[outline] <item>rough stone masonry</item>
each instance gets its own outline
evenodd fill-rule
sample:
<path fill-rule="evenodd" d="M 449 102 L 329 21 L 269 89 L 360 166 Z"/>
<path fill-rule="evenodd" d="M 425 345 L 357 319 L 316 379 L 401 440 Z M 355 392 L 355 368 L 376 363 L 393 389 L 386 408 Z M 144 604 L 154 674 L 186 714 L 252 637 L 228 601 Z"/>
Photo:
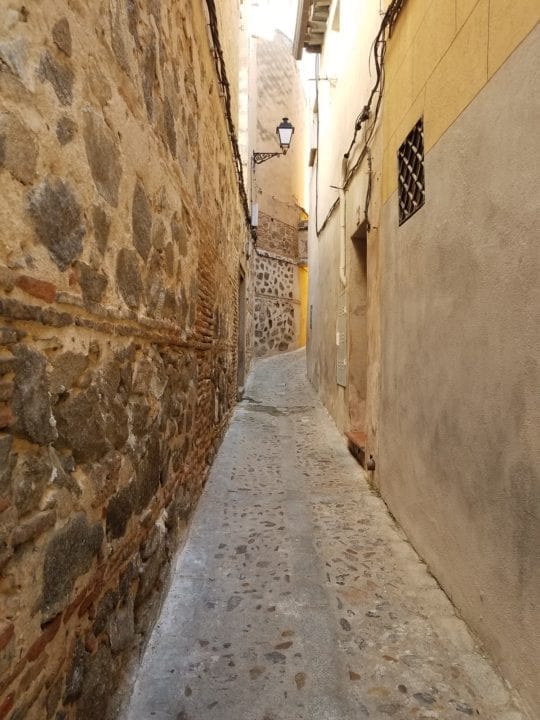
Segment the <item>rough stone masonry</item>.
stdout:
<path fill-rule="evenodd" d="M 45 0 L 37 4 L 2 0 L 0 20 L 0 720 L 102 720 L 125 659 L 141 641 L 157 610 L 170 556 L 198 496 L 236 396 L 236 349 L 238 276 L 247 231 L 201 2 L 142 0 Z"/>

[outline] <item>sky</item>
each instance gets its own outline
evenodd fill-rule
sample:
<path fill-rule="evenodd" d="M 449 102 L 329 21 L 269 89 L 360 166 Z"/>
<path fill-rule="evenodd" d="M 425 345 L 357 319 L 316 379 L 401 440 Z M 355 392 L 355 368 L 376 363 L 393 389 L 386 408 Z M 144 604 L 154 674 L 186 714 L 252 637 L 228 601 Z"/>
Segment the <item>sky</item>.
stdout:
<path fill-rule="evenodd" d="M 296 19 L 297 0 L 252 0 L 251 7 L 251 29 L 252 33 L 271 40 L 275 29 L 279 29 L 283 32 L 292 40 L 294 36 L 294 32 Z"/>

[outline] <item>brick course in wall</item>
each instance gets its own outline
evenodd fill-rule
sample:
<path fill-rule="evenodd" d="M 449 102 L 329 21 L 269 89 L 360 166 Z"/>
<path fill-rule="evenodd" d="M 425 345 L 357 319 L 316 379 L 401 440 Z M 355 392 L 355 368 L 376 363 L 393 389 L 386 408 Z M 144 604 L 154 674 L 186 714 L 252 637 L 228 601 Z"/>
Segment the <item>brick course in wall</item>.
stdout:
<path fill-rule="evenodd" d="M 46 0 L 26 7 L 8 0 L 0 18 L 0 447 L 0 718 L 15 720 L 102 720 L 126 659 L 140 645 L 155 615 L 171 558 L 202 487 L 236 397 L 236 347 L 239 268 L 247 234 L 202 7 L 195 2 L 90 3 Z M 253 305 L 248 301 L 248 326 L 252 325 Z"/>

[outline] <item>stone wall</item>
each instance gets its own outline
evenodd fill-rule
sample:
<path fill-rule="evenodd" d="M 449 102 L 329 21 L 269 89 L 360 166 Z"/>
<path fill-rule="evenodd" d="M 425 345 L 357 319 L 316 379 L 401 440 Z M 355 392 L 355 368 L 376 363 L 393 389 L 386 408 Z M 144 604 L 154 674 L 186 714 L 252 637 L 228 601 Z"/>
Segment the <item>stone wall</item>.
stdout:
<path fill-rule="evenodd" d="M 271 254 L 258 251 L 255 266 L 255 352 L 258 357 L 289 350 L 295 348 L 299 318 L 299 303 L 297 297 L 297 269 L 296 264 L 285 258 L 276 257 Z"/>
<path fill-rule="evenodd" d="M 5 0 L 0 19 L 0 716 L 13 720 L 102 720 L 125 659 L 141 642 L 159 604 L 170 558 L 198 496 L 236 396 L 236 341 L 239 268 L 247 233 L 201 3 L 191 2 L 49 0 L 24 6 Z M 228 21 L 234 23 L 236 2 L 227 2 Z"/>
<path fill-rule="evenodd" d="M 294 259 L 298 259 L 298 228 L 260 211 L 259 216 L 259 224 L 257 229 L 258 241 L 258 246 L 270 252 L 274 253 Z"/>
<path fill-rule="evenodd" d="M 255 298 L 254 319 L 255 324 L 254 343 L 256 357 L 261 357 L 278 352 L 284 352 L 297 348 L 300 343 L 300 330 L 301 302 L 299 298 L 298 268 L 297 264 L 299 249 L 299 233 L 297 228 L 264 213 L 260 213 L 259 218 L 257 250 L 254 273 Z"/>

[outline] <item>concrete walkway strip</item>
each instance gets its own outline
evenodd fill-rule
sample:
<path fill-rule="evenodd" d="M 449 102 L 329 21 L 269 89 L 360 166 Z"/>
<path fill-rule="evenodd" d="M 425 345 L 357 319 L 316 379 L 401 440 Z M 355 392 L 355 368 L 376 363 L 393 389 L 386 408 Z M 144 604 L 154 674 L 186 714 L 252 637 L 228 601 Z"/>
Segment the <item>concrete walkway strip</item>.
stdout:
<path fill-rule="evenodd" d="M 300 351 L 258 362 L 219 452 L 191 526 L 187 543 L 179 554 L 169 592 L 136 676 L 125 720 L 360 720 L 367 718 L 462 720 L 468 716 L 491 720 L 524 720 L 498 675 L 480 653 L 463 622 L 390 517 L 383 502 L 371 492 L 357 463 L 306 379 L 304 353 Z"/>

